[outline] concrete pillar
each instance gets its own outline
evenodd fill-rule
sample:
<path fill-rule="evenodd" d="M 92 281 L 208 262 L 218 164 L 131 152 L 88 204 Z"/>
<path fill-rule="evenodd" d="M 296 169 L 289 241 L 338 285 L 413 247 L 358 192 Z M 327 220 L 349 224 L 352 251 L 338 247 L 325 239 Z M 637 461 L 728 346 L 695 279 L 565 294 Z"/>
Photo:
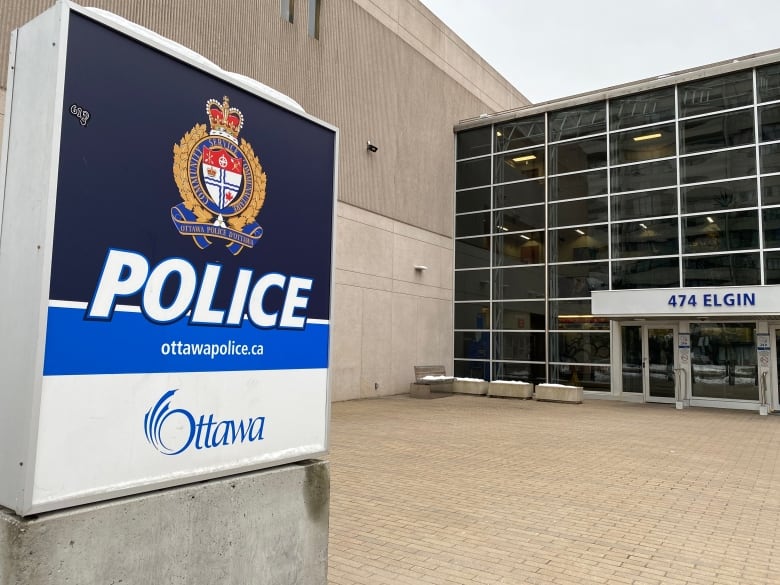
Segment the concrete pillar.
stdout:
<path fill-rule="evenodd" d="M 0 507 L 0 585 L 150 585 L 225 585 L 274 584 L 326 585 L 327 580 L 327 553 L 329 506 L 329 465 L 323 461 L 305 461 L 299 463 L 30 517 L 21 518 Z"/>

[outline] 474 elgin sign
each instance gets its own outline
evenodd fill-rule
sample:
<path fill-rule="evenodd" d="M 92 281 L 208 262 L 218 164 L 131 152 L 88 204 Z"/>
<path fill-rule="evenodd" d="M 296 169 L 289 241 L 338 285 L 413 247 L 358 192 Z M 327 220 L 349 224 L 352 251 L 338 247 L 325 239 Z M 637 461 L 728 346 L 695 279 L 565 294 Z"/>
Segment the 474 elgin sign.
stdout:
<path fill-rule="evenodd" d="M 198 247 L 202 249 L 210 245 L 212 237 L 226 240 L 226 247 L 234 256 L 246 247 L 252 248 L 262 235 L 263 230 L 255 220 L 265 200 L 266 176 L 252 146 L 243 138 L 238 143 L 238 135 L 243 126 L 244 118 L 242 112 L 229 105 L 229 97 L 224 97 L 222 103 L 210 98 L 206 104 L 206 112 L 211 128 L 207 134 L 205 124 L 196 124 L 174 147 L 173 174 L 183 202 L 173 207 L 171 213 L 174 225 L 181 235 L 191 236 Z"/>

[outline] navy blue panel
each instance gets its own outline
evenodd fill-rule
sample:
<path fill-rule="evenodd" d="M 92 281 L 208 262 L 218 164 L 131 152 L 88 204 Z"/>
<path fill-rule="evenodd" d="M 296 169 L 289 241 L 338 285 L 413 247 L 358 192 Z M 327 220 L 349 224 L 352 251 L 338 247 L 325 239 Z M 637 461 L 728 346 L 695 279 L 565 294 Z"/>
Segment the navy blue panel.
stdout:
<path fill-rule="evenodd" d="M 239 268 L 251 268 L 256 275 L 273 272 L 314 279 L 306 316 L 311 319 L 329 319 L 335 140 L 334 132 L 116 32 L 74 12 L 70 19 L 50 299 L 87 302 L 91 299 L 109 247 L 136 251 L 146 256 L 152 266 L 169 257 L 184 257 L 201 273 L 207 262 L 224 265 L 213 306 L 227 307 Z M 266 200 L 256 219 L 263 232 L 254 248 L 245 248 L 235 257 L 219 238 L 211 246 L 199 250 L 192 237 L 180 235 L 171 218 L 171 209 L 183 202 L 173 176 L 173 147 L 197 124 L 207 124 L 206 101 L 211 97 L 221 102 L 225 95 L 244 115 L 244 125 L 239 137 L 249 141 L 267 176 Z M 73 105 L 90 113 L 87 120 L 70 112 Z M 121 299 L 123 304 L 140 305 L 140 295 Z"/>

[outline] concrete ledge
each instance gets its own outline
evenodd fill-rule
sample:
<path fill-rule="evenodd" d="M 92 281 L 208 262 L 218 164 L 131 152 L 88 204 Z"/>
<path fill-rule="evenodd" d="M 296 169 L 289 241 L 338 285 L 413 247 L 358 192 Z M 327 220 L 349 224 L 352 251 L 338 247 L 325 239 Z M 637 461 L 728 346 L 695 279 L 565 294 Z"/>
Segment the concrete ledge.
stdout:
<path fill-rule="evenodd" d="M 495 397 L 501 397 L 523 399 L 533 399 L 534 385 L 526 382 L 504 381 L 490 381 L 488 391 L 488 396 Z"/>
<path fill-rule="evenodd" d="M 555 384 L 540 384 L 535 386 L 535 397 L 537 401 L 561 402 L 570 403 L 582 403 L 583 399 L 583 387 L 579 386 L 570 386 Z"/>
<path fill-rule="evenodd" d="M 482 380 L 466 378 L 455 378 L 453 385 L 453 392 L 459 394 L 486 395 L 488 391 L 489 382 Z"/>
<path fill-rule="evenodd" d="M 136 584 L 241 585 L 265 583 L 326 585 L 330 482 L 328 463 L 321 461 L 308 461 L 270 469 L 31 517 L 21 518 L 0 507 L 0 585 L 107 585 L 111 583 Z"/>
<path fill-rule="evenodd" d="M 444 383 L 429 384 L 417 383 L 410 383 L 410 396 L 413 398 L 422 398 L 424 399 L 444 397 L 453 394 L 453 382 L 446 382 Z"/>

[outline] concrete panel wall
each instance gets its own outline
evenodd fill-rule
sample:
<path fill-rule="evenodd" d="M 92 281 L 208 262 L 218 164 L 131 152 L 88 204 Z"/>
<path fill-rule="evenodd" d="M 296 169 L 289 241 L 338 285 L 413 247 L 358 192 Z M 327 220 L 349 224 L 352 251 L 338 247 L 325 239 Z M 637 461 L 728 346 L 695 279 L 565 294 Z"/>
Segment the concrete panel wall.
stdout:
<path fill-rule="evenodd" d="M 327 462 L 310 461 L 208 482 L 22 519 L 0 508 L 0 585 L 106 585 L 112 583 L 128 585 L 171 584 L 194 585 L 246 585 L 250 583 L 325 585 L 327 581 L 327 553 L 329 505 L 329 474 Z"/>
<path fill-rule="evenodd" d="M 440 364 L 450 368 L 452 352 L 452 240 L 340 202 L 338 207 L 336 285 L 333 337 L 334 364 L 331 383 L 333 401 L 407 393 L 413 377 L 413 365 Z M 426 266 L 427 270 L 416 270 L 414 266 Z"/>

